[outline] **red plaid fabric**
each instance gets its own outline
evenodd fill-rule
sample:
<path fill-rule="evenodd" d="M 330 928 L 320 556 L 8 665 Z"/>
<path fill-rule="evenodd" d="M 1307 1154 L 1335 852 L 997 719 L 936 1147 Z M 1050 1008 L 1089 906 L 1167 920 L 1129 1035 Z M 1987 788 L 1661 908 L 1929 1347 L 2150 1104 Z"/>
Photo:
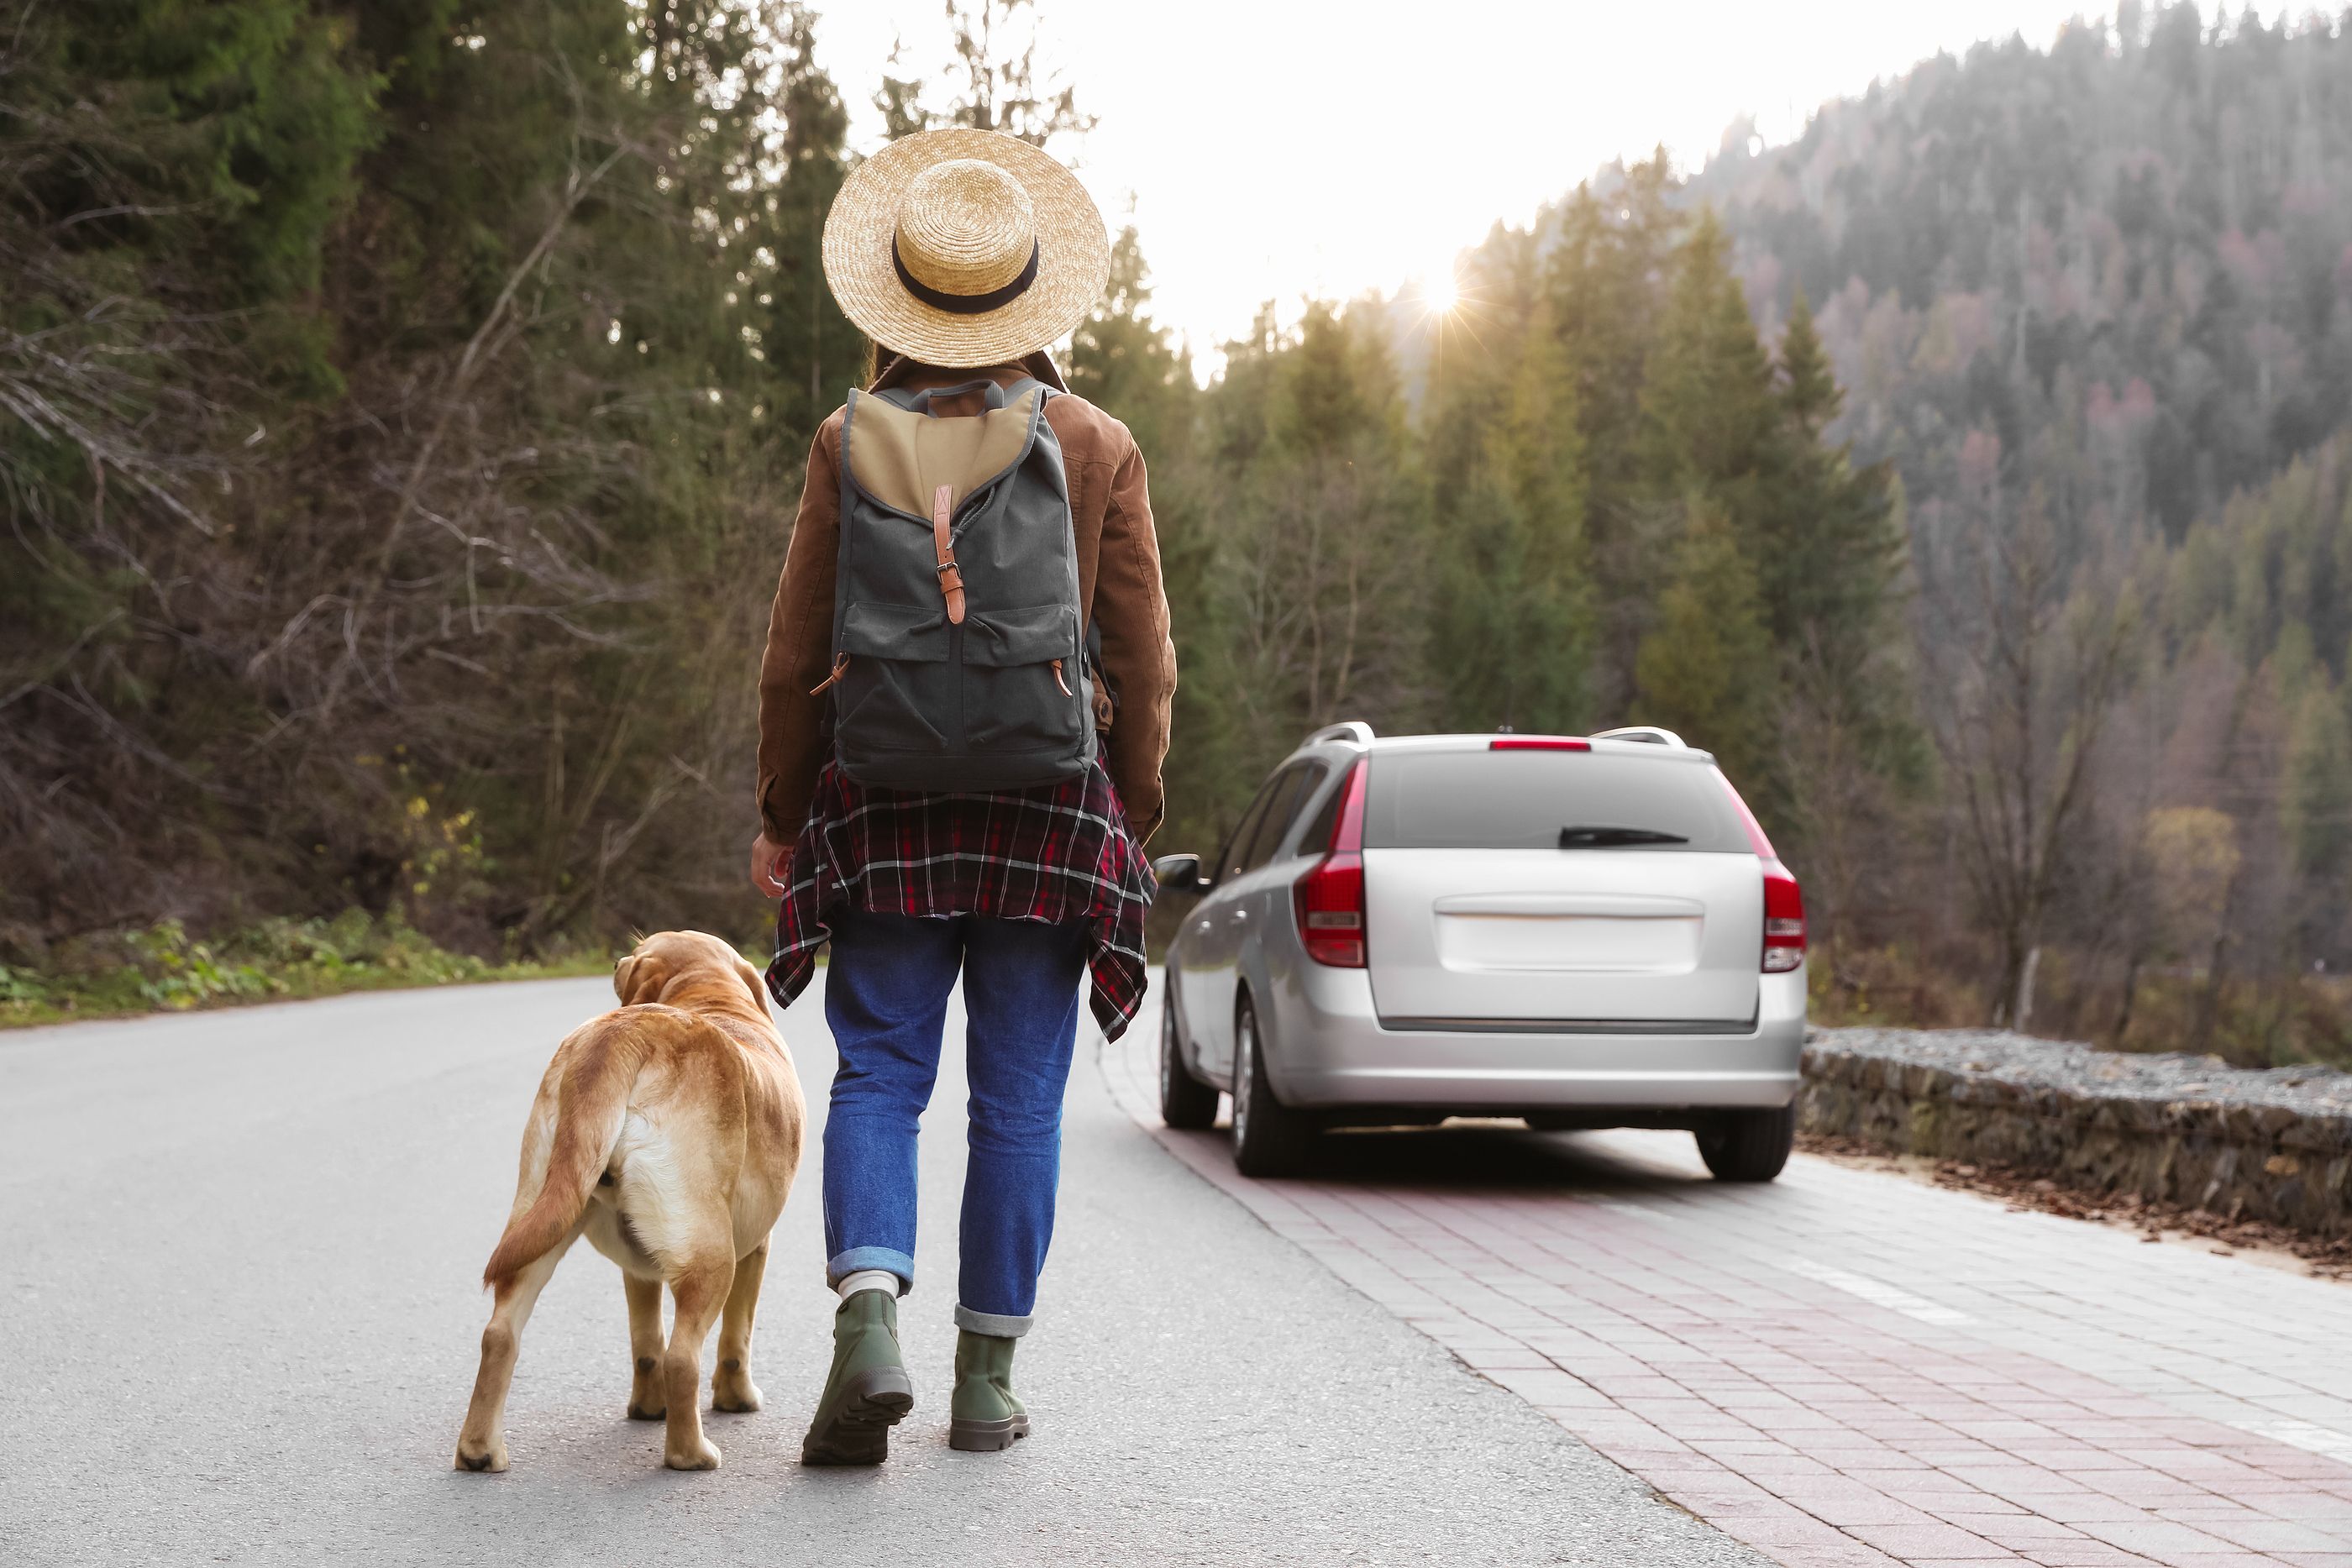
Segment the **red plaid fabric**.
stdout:
<path fill-rule="evenodd" d="M 1139 1009 L 1146 988 L 1145 922 L 1155 884 L 1107 773 L 1098 761 L 1078 779 L 1033 789 L 976 793 L 918 793 L 859 786 L 828 760 L 819 778 L 810 814 L 794 844 L 779 913 L 777 950 L 766 977 L 778 1004 L 789 1006 L 813 978 L 817 948 L 828 938 L 827 916 L 843 904 L 864 912 L 943 917 L 964 915 L 1056 923 L 1086 921 L 1091 928 L 1092 1009 L 1108 1039 L 1118 1040 Z"/>

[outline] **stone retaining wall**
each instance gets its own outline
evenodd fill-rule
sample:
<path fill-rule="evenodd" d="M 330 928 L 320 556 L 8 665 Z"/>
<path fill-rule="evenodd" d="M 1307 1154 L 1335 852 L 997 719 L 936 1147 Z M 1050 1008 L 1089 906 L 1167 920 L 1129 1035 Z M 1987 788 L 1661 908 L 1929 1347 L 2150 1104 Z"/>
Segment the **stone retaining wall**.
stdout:
<path fill-rule="evenodd" d="M 2325 1238 L 2352 1236 L 2352 1075 L 2313 1067 L 2253 1071 L 2228 1068 L 2209 1058 L 2134 1055 L 1997 1031 L 1815 1030 L 1806 1048 L 1800 1126 L 1810 1133 L 1850 1138 L 1887 1152 L 1918 1154 L 2034 1173 L 2076 1188 L 2199 1208 L 2231 1218 L 2262 1220 Z"/>

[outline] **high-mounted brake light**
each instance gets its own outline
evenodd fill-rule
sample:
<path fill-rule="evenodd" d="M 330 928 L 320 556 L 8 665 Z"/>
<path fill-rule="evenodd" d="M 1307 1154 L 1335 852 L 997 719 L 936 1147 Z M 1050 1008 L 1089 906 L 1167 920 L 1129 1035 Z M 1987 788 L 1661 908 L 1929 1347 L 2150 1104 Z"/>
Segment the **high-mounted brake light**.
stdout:
<path fill-rule="evenodd" d="M 1367 959 L 1364 873 L 1361 852 L 1367 761 L 1358 758 L 1340 785 L 1341 799 L 1326 855 L 1294 885 L 1294 911 L 1302 945 L 1311 960 L 1329 967 L 1365 967 Z"/>
<path fill-rule="evenodd" d="M 1591 743 L 1588 739 L 1578 737 L 1530 736 L 1505 736 L 1490 740 L 1489 751 L 1549 750 L 1587 752 L 1591 750 Z"/>

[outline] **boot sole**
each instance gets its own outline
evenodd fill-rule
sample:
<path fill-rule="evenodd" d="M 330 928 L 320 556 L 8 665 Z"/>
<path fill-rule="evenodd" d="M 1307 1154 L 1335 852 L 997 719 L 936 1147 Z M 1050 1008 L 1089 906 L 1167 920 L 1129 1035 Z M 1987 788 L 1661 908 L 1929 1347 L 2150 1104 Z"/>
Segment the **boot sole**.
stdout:
<path fill-rule="evenodd" d="M 951 1419 L 950 1443 L 951 1448 L 964 1451 L 982 1452 L 1000 1451 L 1029 1435 L 1029 1422 L 1025 1413 L 994 1420 Z"/>
<path fill-rule="evenodd" d="M 840 1408 L 823 1431 L 813 1430 L 804 1440 L 801 1462 L 809 1466 L 874 1465 L 887 1459 L 889 1430 L 911 1410 L 914 1402 L 911 1383 L 904 1369 L 886 1366 L 869 1369 L 848 1381 Z"/>

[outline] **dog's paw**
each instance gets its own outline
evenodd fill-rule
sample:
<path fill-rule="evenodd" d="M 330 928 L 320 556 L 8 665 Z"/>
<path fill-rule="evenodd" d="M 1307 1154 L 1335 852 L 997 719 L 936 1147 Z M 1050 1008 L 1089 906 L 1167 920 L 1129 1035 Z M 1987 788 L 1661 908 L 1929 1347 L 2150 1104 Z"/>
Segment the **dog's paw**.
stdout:
<path fill-rule="evenodd" d="M 738 1373 L 730 1378 L 724 1373 L 713 1385 L 713 1409 L 722 1413 L 745 1414 L 756 1412 L 762 1407 L 762 1394 L 747 1375 Z"/>
<path fill-rule="evenodd" d="M 715 1470 L 720 1467 L 721 1456 L 717 1447 L 704 1438 L 698 1442 L 698 1451 L 680 1452 L 672 1450 L 666 1453 L 665 1463 L 668 1469 L 682 1470 Z"/>
<path fill-rule="evenodd" d="M 478 1473 L 496 1473 L 509 1469 L 509 1452 L 502 1442 L 478 1448 L 461 1440 L 457 1451 L 455 1467 L 457 1470 Z"/>
<path fill-rule="evenodd" d="M 627 1408 L 627 1417 L 632 1420 L 652 1422 L 665 1420 L 667 1416 L 666 1405 L 656 1402 L 650 1405 L 633 1399 Z"/>

